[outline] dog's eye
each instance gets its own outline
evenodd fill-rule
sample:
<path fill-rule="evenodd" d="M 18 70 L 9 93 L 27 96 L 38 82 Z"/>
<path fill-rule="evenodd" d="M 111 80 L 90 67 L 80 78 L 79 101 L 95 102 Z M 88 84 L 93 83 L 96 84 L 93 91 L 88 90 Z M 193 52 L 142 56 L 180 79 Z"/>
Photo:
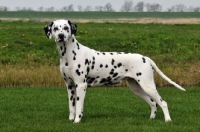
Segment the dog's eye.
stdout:
<path fill-rule="evenodd" d="M 58 29 L 58 27 L 56 27 L 55 26 L 54 31 L 57 31 Z"/>
<path fill-rule="evenodd" d="M 68 30 L 69 28 L 68 27 L 64 27 L 64 30 Z"/>

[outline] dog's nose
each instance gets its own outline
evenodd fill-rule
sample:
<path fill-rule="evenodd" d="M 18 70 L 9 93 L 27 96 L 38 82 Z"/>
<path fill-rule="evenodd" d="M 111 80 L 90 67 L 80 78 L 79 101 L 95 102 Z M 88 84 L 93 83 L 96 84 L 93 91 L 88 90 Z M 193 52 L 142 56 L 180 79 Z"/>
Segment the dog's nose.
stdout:
<path fill-rule="evenodd" d="M 59 38 L 62 39 L 64 38 L 64 34 L 58 34 Z"/>

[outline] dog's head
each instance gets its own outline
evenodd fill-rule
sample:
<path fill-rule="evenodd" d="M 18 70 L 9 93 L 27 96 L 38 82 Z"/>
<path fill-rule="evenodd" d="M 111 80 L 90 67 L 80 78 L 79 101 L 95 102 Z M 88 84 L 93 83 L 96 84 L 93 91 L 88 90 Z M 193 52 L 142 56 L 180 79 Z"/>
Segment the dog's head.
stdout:
<path fill-rule="evenodd" d="M 50 23 L 50 24 L 45 26 L 44 29 L 46 35 L 50 40 L 53 37 L 54 38 L 56 42 L 67 42 L 72 35 L 76 35 L 77 27 L 77 25 L 68 20 L 57 20 Z"/>

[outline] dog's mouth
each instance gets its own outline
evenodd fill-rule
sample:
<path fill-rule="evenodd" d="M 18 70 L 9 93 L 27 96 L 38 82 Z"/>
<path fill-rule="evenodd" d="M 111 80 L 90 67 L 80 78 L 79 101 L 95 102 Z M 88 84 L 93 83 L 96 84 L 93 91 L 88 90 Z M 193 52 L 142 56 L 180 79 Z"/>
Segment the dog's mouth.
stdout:
<path fill-rule="evenodd" d="M 64 39 L 59 38 L 58 37 L 57 42 L 64 42 Z"/>
<path fill-rule="evenodd" d="M 57 42 L 65 42 L 66 41 L 65 38 L 64 34 L 58 34 Z"/>

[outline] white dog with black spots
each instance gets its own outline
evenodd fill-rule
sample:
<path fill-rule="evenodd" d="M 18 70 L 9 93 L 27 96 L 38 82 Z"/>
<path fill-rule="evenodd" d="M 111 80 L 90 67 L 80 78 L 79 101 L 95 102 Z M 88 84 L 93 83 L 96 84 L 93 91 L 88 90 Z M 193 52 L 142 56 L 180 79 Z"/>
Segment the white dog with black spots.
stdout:
<path fill-rule="evenodd" d="M 123 80 L 127 80 L 130 90 L 149 104 L 151 108 L 151 112 L 150 117 L 151 119 L 155 118 L 157 110 L 157 104 L 162 108 L 166 122 L 171 120 L 169 113 L 167 104 L 161 97 L 158 93 L 154 81 L 154 70 L 163 78 L 173 85 L 181 90 L 185 91 L 186 90 L 171 80 L 161 72 L 154 62 L 149 58 L 145 56 L 138 54 L 133 53 L 113 52 L 100 52 L 89 48 L 82 45 L 77 41 L 75 37 L 77 29 L 77 25 L 68 20 L 57 20 L 52 22 L 48 25 L 44 27 L 46 35 L 49 39 L 54 38 L 57 46 L 58 51 L 60 55 L 60 71 L 62 76 L 65 81 L 67 88 L 68 92 L 69 104 L 69 120 L 73 120 L 75 123 L 79 123 L 83 115 L 84 97 L 85 99 L 86 91 L 87 87 L 95 86 L 110 85 L 119 83 L 123 81 Z"/>

